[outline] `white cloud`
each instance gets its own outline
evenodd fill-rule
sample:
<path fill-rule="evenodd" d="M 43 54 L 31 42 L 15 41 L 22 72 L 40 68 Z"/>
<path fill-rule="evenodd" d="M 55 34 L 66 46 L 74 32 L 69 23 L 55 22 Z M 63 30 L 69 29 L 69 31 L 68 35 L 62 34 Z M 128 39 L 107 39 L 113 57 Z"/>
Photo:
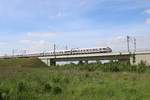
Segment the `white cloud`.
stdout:
<path fill-rule="evenodd" d="M 25 43 L 23 44 L 30 43 L 31 43 L 31 41 L 27 39 L 23 39 L 25 40 L 20 40 L 20 43 Z"/>
<path fill-rule="evenodd" d="M 28 53 L 37 53 L 49 50 L 49 43 L 44 40 L 36 40 L 27 39 L 23 40 L 20 40 L 20 43 L 27 46 L 27 49 L 26 49 Z"/>
<path fill-rule="evenodd" d="M 50 32 L 29 32 L 28 31 L 27 36 L 32 37 L 51 37 L 57 34 L 58 33 Z"/>
<path fill-rule="evenodd" d="M 20 43 L 31 45 L 34 45 L 32 46 L 37 45 L 44 45 L 46 43 L 45 40 L 39 40 L 35 41 L 35 40 L 26 39 L 24 40 L 20 40 Z"/>
<path fill-rule="evenodd" d="M 79 5 L 80 7 L 84 7 L 91 4 L 91 1 L 89 0 L 80 0 Z"/>
<path fill-rule="evenodd" d="M 103 47 L 107 47 L 107 46 L 112 48 L 114 50 L 112 51 L 117 50 L 117 51 L 120 50 L 125 50 L 126 48 L 126 37 L 124 36 L 118 36 L 116 37 L 107 39 L 109 40 L 104 40 L 99 43 L 98 44 L 98 45 Z"/>
<path fill-rule="evenodd" d="M 107 40 L 102 40 L 99 44 L 98 42 L 98 46 L 99 46 L 102 47 L 100 46 L 104 47 L 108 46 L 112 48 L 114 52 L 115 51 L 127 51 L 127 40 L 126 36 L 118 36 L 111 38 Z M 134 49 L 134 45 L 133 38 L 136 38 L 137 48 L 137 50 L 140 50 L 138 51 L 142 50 L 146 50 L 150 48 L 149 43 L 150 45 L 150 38 L 149 40 L 150 36 L 150 35 L 145 35 L 147 36 L 137 36 L 133 37 L 133 35 L 130 39 L 130 50 L 133 51 Z"/>
<path fill-rule="evenodd" d="M 24 49 L 25 47 L 29 54 L 30 53 L 36 53 L 45 51 L 49 50 L 50 46 L 50 44 L 47 40 L 46 38 L 49 38 L 54 36 L 59 33 L 51 32 L 29 32 L 27 33 L 26 34 L 26 35 L 23 39 L 18 42 L 22 45 L 23 45 Z"/>
<path fill-rule="evenodd" d="M 146 24 L 150 24 L 150 18 L 147 18 L 145 21 Z"/>
<path fill-rule="evenodd" d="M 0 42 L 0 46 L 3 46 L 7 44 L 6 42 Z"/>
<path fill-rule="evenodd" d="M 147 14 L 150 14 L 150 9 L 146 9 L 144 12 Z"/>
<path fill-rule="evenodd" d="M 49 17 L 50 20 L 53 20 L 66 17 L 70 15 L 69 13 L 65 12 L 62 10 L 58 10 L 58 11 L 54 13 L 56 14 L 50 14 Z"/>
<path fill-rule="evenodd" d="M 6 18 L 6 17 L 9 18 L 17 19 L 25 20 L 23 19 L 37 18 L 37 16 L 43 16 L 45 18 L 50 16 L 50 18 L 57 17 L 62 17 L 66 16 L 66 13 L 71 12 L 77 11 L 78 13 L 81 11 L 78 11 L 80 2 L 82 1 L 81 5 L 85 5 L 87 0 L 57 0 L 26 0 L 12 0 L 10 1 L 6 0 L 2 1 L 0 0 L 0 16 Z M 34 4 L 34 8 L 33 6 Z M 89 1 L 91 0 L 88 0 Z"/>

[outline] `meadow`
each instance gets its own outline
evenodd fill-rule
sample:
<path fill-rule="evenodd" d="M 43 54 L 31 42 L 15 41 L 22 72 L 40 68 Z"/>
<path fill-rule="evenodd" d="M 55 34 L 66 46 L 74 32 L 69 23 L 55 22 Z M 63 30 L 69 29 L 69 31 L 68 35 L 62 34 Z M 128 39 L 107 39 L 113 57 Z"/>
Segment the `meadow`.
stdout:
<path fill-rule="evenodd" d="M 150 66 L 147 66 L 143 63 L 134 66 L 127 63 L 111 62 L 107 64 L 102 64 L 98 63 L 94 64 L 78 64 L 80 65 L 71 64 L 60 66 L 53 66 L 49 67 L 47 66 L 39 60 L 35 58 L 25 58 L 23 59 L 8 59 L 0 60 L 0 100 L 150 100 L 150 85 L 149 87 L 150 81 Z"/>

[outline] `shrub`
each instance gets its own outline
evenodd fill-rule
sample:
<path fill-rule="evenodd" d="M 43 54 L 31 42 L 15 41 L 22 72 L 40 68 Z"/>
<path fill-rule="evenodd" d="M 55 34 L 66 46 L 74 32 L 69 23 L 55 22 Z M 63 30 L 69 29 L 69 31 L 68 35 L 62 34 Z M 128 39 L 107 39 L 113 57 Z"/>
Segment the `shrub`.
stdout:
<path fill-rule="evenodd" d="M 0 100 L 7 100 L 9 95 L 9 89 L 5 88 L 0 88 Z"/>
<path fill-rule="evenodd" d="M 137 68 L 137 72 L 140 73 L 145 72 L 147 68 L 146 67 L 146 66 L 139 65 Z"/>
<path fill-rule="evenodd" d="M 88 72 L 87 74 L 86 72 L 85 77 L 88 78 L 89 76 Z"/>
<path fill-rule="evenodd" d="M 46 92 L 50 92 L 52 88 L 52 86 L 48 83 L 47 82 L 44 86 L 44 91 Z"/>
<path fill-rule="evenodd" d="M 131 72 L 136 72 L 141 73 L 146 71 L 150 69 L 150 66 L 148 66 L 147 67 L 146 62 L 140 61 L 142 62 L 138 65 L 131 65 L 130 62 L 118 62 L 110 61 L 109 63 L 105 63 L 105 64 L 100 63 L 84 64 L 83 65 L 81 64 L 76 65 L 68 64 L 61 67 L 64 67 L 68 69 L 71 68 L 81 70 L 85 70 L 91 72 L 98 70 L 105 72 L 120 72 L 124 71 Z M 57 82 L 56 80 L 55 82 Z"/>
<path fill-rule="evenodd" d="M 107 64 L 104 64 L 104 68 L 103 66 L 102 71 L 107 72 L 116 72 L 120 71 L 119 66 L 120 65 L 116 62 L 111 62 Z"/>
<path fill-rule="evenodd" d="M 89 65 L 87 68 L 88 71 L 91 72 L 96 70 L 97 68 L 97 66 L 93 65 Z"/>
<path fill-rule="evenodd" d="M 142 61 L 141 61 L 139 65 L 137 67 L 137 72 L 140 73 L 144 72 L 148 69 L 148 65 L 147 67 L 146 62 Z"/>
<path fill-rule="evenodd" d="M 55 77 L 51 79 L 53 80 L 52 81 L 55 83 L 59 83 L 60 81 L 60 77 Z"/>
<path fill-rule="evenodd" d="M 54 87 L 53 90 L 53 94 L 57 95 L 58 94 L 62 93 L 62 89 L 61 88 L 57 86 L 58 87 Z"/>
<path fill-rule="evenodd" d="M 21 92 L 26 91 L 26 87 L 24 82 L 20 82 L 17 84 L 17 88 L 18 92 Z"/>
<path fill-rule="evenodd" d="M 76 66 L 79 67 L 79 70 L 85 70 L 90 72 L 94 71 L 98 69 L 98 64 L 88 64 L 84 65 L 80 66 L 82 65 Z"/>
<path fill-rule="evenodd" d="M 132 65 L 131 67 L 130 65 L 130 70 L 128 71 L 133 72 L 137 72 L 137 65 Z"/>
<path fill-rule="evenodd" d="M 70 82 L 68 78 L 65 77 L 63 80 L 63 82 L 67 83 L 68 84 Z"/>

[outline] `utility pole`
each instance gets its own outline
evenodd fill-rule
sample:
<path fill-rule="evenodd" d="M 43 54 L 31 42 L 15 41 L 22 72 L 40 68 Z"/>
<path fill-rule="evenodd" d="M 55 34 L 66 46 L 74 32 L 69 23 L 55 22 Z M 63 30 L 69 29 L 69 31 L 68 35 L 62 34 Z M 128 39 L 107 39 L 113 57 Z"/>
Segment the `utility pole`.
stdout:
<path fill-rule="evenodd" d="M 68 47 L 67 44 L 65 49 L 68 50 Z"/>
<path fill-rule="evenodd" d="M 56 64 L 56 45 L 54 43 L 54 49 L 53 47 L 54 51 L 53 50 L 54 54 L 54 59 L 50 61 L 51 64 L 55 66 Z"/>
<path fill-rule="evenodd" d="M 23 50 L 23 53 L 21 54 L 26 55 L 26 50 Z"/>
<path fill-rule="evenodd" d="M 28 50 L 24 50 L 24 54 L 26 55 L 27 51 Z"/>
<path fill-rule="evenodd" d="M 136 52 L 136 38 L 134 38 L 134 52 Z"/>
<path fill-rule="evenodd" d="M 54 44 L 54 58 L 56 58 L 56 44 Z"/>
<path fill-rule="evenodd" d="M 130 45 L 129 47 L 130 43 L 129 45 L 130 39 L 129 35 L 128 37 L 127 35 L 127 48 L 129 53 L 130 51 Z"/>
<path fill-rule="evenodd" d="M 15 50 L 13 48 L 12 53 L 12 57 L 14 57 Z"/>

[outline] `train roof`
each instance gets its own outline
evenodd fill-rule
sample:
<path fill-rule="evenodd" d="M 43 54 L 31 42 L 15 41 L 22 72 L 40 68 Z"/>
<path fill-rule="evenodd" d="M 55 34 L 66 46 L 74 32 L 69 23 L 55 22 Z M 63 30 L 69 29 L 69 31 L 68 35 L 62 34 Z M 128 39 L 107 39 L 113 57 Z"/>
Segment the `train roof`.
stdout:
<path fill-rule="evenodd" d="M 71 50 L 81 50 L 90 49 L 94 49 L 107 48 L 111 48 L 109 47 L 95 47 L 91 48 L 75 48 Z"/>
<path fill-rule="evenodd" d="M 90 49 L 94 49 L 107 48 L 111 48 L 109 47 L 94 47 L 92 48 L 74 48 L 66 50 L 56 50 L 56 52 L 61 52 L 74 50 L 83 50 Z M 54 51 L 49 51 L 52 52 Z"/>

